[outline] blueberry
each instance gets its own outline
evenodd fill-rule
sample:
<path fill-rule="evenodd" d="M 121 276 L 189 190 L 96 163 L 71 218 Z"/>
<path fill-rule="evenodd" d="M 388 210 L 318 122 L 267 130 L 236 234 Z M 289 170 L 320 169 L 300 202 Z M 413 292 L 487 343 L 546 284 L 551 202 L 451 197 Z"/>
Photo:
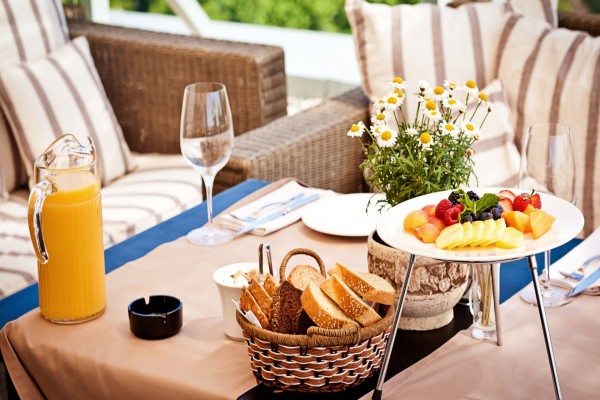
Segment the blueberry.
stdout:
<path fill-rule="evenodd" d="M 483 221 L 490 219 L 493 219 L 493 216 L 491 212 L 485 211 L 480 214 L 480 219 Z"/>
<path fill-rule="evenodd" d="M 463 223 L 468 222 L 472 222 L 473 220 L 473 216 L 472 214 L 468 214 L 463 216 L 462 215 L 461 222 Z"/>
<path fill-rule="evenodd" d="M 497 220 L 501 218 L 501 214 L 503 213 L 503 209 L 501 205 L 497 204 L 496 206 L 492 207 L 491 212 L 494 220 Z"/>

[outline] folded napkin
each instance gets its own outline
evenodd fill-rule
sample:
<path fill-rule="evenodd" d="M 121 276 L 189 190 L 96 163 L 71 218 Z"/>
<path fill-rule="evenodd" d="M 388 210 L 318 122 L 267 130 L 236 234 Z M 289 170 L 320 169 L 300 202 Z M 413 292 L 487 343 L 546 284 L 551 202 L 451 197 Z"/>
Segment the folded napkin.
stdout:
<path fill-rule="evenodd" d="M 570 289 L 574 288 L 580 281 L 570 279 L 563 277 L 560 271 L 567 273 L 577 272 L 577 269 L 587 260 L 592 257 L 600 254 L 599 250 L 600 246 L 600 228 L 597 228 L 592 234 L 559 260 L 552 264 L 550 268 L 550 284 L 559 287 Z M 595 295 L 600 295 L 600 279 L 583 291 L 582 294 Z M 585 269 L 586 278 L 600 267 L 600 258 L 589 264 Z"/>
<path fill-rule="evenodd" d="M 258 199 L 222 216 L 220 222 L 221 227 L 234 230 L 238 230 L 250 224 L 239 219 L 248 217 L 261 207 L 274 202 L 286 201 L 297 195 L 303 193 L 305 197 L 315 193 L 320 194 L 320 198 L 315 202 L 337 195 L 334 191 L 304 187 L 295 181 L 291 181 L 279 188 Z M 259 236 L 264 236 L 276 231 L 301 219 L 303 213 L 307 206 L 315 203 L 311 202 L 280 217 L 266 223 L 249 232 Z M 263 210 L 259 218 L 268 216 L 284 207 L 274 205 Z"/>

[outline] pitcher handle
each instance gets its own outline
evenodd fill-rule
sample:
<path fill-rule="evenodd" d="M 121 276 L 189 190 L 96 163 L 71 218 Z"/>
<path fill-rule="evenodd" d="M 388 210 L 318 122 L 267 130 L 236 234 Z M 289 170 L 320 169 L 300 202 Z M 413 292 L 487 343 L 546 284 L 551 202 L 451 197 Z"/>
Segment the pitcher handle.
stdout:
<path fill-rule="evenodd" d="M 29 198 L 29 203 L 28 207 L 30 211 L 29 216 L 30 236 L 35 245 L 34 248 L 38 261 L 42 264 L 46 264 L 49 258 L 43 236 L 42 223 L 42 210 L 43 204 L 47 196 L 55 192 L 55 186 L 50 180 L 44 179 L 33 186 Z M 31 204 L 35 196 L 35 201 L 32 211 Z"/>

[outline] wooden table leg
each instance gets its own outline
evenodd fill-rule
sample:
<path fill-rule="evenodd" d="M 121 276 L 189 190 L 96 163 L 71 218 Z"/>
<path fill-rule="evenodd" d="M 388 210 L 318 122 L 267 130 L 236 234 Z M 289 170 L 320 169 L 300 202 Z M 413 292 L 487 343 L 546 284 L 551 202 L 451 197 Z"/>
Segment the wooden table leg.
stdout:
<path fill-rule="evenodd" d="M 502 346 L 503 342 L 502 337 L 501 321 L 500 312 L 500 303 L 499 299 L 500 291 L 500 264 L 495 262 L 492 266 L 492 283 L 493 289 L 494 307 L 495 319 L 497 342 L 497 346 Z"/>
<path fill-rule="evenodd" d="M 549 329 L 547 323 L 539 282 L 537 271 L 537 263 L 535 255 L 530 255 L 528 259 L 532 277 L 532 281 L 534 288 L 540 319 L 542 325 L 548 358 L 550 365 L 552 377 L 554 385 L 555 393 L 557 399 L 562 399 L 562 397 L 553 351 Z"/>
<path fill-rule="evenodd" d="M 373 393 L 372 398 L 374 400 L 380 400 L 382 396 L 382 390 L 394 343 L 400 319 L 412 272 L 415 260 L 415 255 L 410 255 L 406 273 L 396 310 L 396 312 L 386 350 L 379 374 L 377 385 Z"/>

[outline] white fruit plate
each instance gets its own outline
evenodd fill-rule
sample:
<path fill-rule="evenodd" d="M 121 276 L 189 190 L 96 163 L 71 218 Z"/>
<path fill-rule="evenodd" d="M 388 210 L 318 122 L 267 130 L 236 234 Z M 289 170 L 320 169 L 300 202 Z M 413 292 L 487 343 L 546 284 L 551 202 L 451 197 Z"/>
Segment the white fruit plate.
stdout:
<path fill-rule="evenodd" d="M 523 246 L 513 249 L 503 249 L 492 246 L 484 247 L 470 247 L 447 250 L 439 249 L 433 244 L 423 243 L 413 234 L 404 230 L 403 223 L 406 216 L 411 211 L 418 210 L 427 205 L 432 204 L 436 205 L 441 200 L 448 197 L 452 190 L 447 190 L 418 197 L 404 202 L 395 206 L 382 215 L 377 226 L 377 232 L 380 238 L 387 244 L 393 247 L 417 256 L 423 256 L 441 260 L 480 263 L 507 261 L 525 257 L 558 247 L 575 237 L 583 229 L 584 219 L 580 210 L 569 202 L 552 195 L 540 193 L 542 209 L 556 218 L 551 229 L 538 239 L 534 239 L 530 233 L 525 235 L 525 242 Z M 482 188 L 466 189 L 465 191 L 472 190 L 480 196 L 486 193 L 497 193 L 505 188 Z M 526 190 L 509 188 L 515 194 L 526 192 Z"/>

